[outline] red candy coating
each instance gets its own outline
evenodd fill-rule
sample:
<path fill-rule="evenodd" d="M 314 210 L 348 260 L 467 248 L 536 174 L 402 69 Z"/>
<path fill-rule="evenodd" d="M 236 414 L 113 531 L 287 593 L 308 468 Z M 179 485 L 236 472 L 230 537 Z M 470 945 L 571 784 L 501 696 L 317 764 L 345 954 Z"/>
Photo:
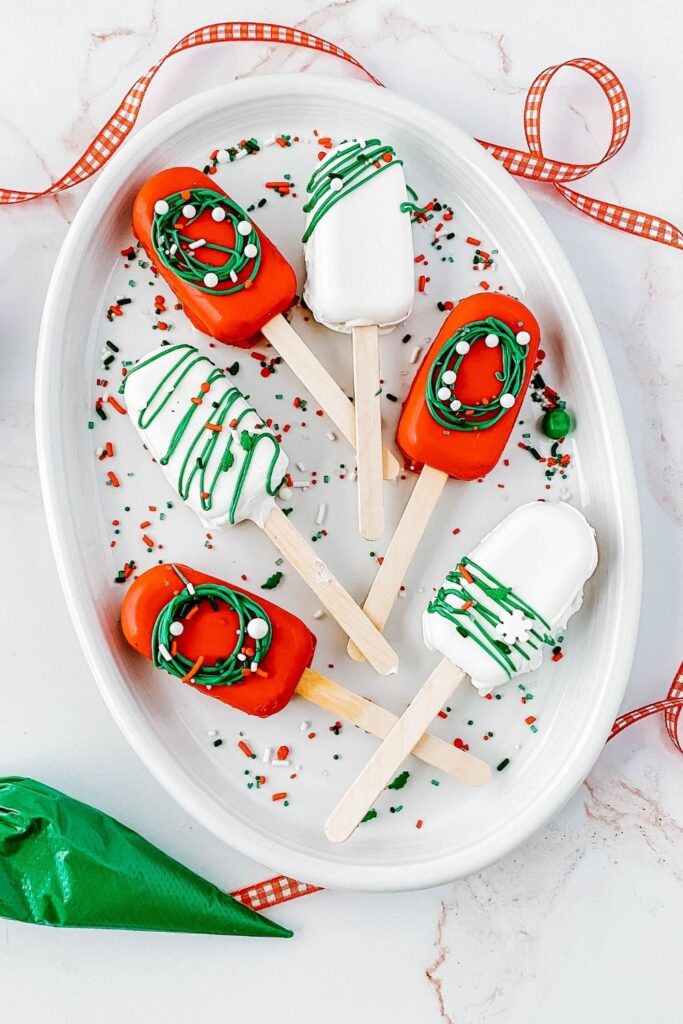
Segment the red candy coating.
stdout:
<path fill-rule="evenodd" d="M 175 193 L 194 188 L 205 188 L 226 195 L 209 176 L 189 166 L 164 170 L 148 180 L 136 197 L 133 208 L 133 230 L 153 264 L 174 292 L 191 322 L 201 331 L 219 341 L 239 347 L 249 347 L 262 327 L 276 315 L 285 311 L 293 304 L 296 294 L 296 277 L 290 265 L 247 214 L 259 237 L 261 248 L 261 261 L 259 269 L 249 288 L 227 295 L 221 295 L 220 285 L 209 295 L 185 281 L 162 264 L 153 247 L 151 235 L 155 203 Z M 214 222 L 207 211 L 185 230 L 193 238 L 205 238 L 229 246 L 234 243 L 234 230 L 228 219 L 220 223 Z M 201 249 L 201 258 L 204 263 L 220 264 L 225 258 L 223 254 L 207 249 Z"/>
<path fill-rule="evenodd" d="M 234 585 L 179 564 L 178 569 L 191 584 L 211 583 L 222 585 L 250 597 L 262 607 L 271 620 L 273 637 L 270 648 L 258 667 L 268 676 L 253 674 L 245 677 L 245 682 L 231 686 L 216 686 L 210 689 L 188 683 L 193 688 L 251 715 L 264 718 L 277 713 L 289 702 L 304 671 L 312 662 L 316 641 L 315 637 L 300 619 L 268 601 Z M 152 658 L 151 639 L 155 623 L 162 609 L 184 585 L 171 565 L 164 564 L 149 569 L 134 581 L 125 595 L 121 610 L 121 625 L 125 638 L 134 649 L 148 659 Z M 183 634 L 178 640 L 178 647 L 191 662 L 203 654 L 205 664 L 210 665 L 231 652 L 238 617 L 222 602 L 215 612 L 207 600 L 197 606 L 198 611 L 185 621 Z M 169 676 L 169 681 L 178 682 Z"/>
<path fill-rule="evenodd" d="M 396 440 L 411 469 L 417 469 L 426 464 L 457 479 L 467 480 L 482 477 L 492 470 L 500 458 L 515 424 L 531 378 L 540 340 L 539 326 L 530 311 L 518 300 L 499 294 L 478 294 L 462 299 L 448 316 L 423 360 L 413 381 L 402 411 L 397 430 Z M 429 373 L 443 346 L 459 328 L 471 322 L 483 320 L 494 317 L 504 322 L 516 333 L 525 329 L 531 336 L 526 359 L 524 381 L 514 404 L 498 422 L 487 428 L 469 432 L 448 430 L 435 421 L 428 408 L 425 395 Z M 457 381 L 457 398 L 471 406 L 498 394 L 502 386 L 495 376 L 502 366 L 501 347 L 488 348 L 478 340 L 460 365 Z"/>

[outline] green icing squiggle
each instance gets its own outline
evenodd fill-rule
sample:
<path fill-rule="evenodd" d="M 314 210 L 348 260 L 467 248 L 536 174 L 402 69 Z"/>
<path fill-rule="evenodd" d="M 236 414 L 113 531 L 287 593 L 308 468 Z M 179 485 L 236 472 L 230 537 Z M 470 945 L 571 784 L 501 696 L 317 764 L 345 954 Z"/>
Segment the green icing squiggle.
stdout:
<path fill-rule="evenodd" d="M 510 411 L 510 406 L 501 406 L 501 396 L 509 395 L 516 399 L 522 387 L 525 377 L 528 346 L 518 342 L 515 334 L 507 324 L 493 316 L 485 320 L 473 321 L 460 327 L 443 345 L 429 372 L 426 387 L 426 402 L 428 410 L 437 423 L 450 430 L 465 432 L 490 428 Z M 463 343 L 470 347 L 477 342 L 483 344 L 487 335 L 496 335 L 501 349 L 502 369 L 495 376 L 502 384 L 498 395 L 485 403 L 474 405 L 456 401 L 455 386 L 445 385 L 451 391 L 448 399 L 440 398 L 438 392 L 444 386 L 443 375 L 449 371 L 456 376 L 469 351 L 460 354 L 456 349 Z M 453 401 L 459 406 L 455 409 L 450 407 Z"/>
<path fill-rule="evenodd" d="M 402 165 L 403 161 L 397 158 L 394 149 L 377 139 L 362 141 L 354 140 L 341 144 L 337 151 L 324 159 L 312 175 L 306 187 L 310 197 L 303 208 L 306 213 L 313 212 L 302 239 L 304 243 L 308 240 L 320 220 L 337 202 L 374 177 L 395 165 Z"/>
<path fill-rule="evenodd" d="M 161 213 L 155 211 L 151 229 L 152 245 L 162 264 L 182 279 L 206 294 L 228 296 L 249 287 L 259 271 L 261 258 L 261 246 L 259 237 L 247 213 L 231 198 L 212 189 L 197 187 L 165 197 L 166 211 Z M 225 246 L 207 239 L 201 247 L 189 248 L 197 240 L 182 232 L 184 228 L 196 222 L 205 212 L 222 211 L 223 218 L 232 225 L 234 240 L 232 246 Z M 218 265 L 206 264 L 198 257 L 203 248 L 225 254 L 225 263 Z M 213 273 L 218 281 L 216 287 L 209 287 L 203 282 L 207 273 Z M 250 229 L 246 234 L 240 234 L 238 224 L 248 225 Z M 192 218 L 186 218 L 183 211 L 187 207 L 194 209 Z M 247 255 L 247 246 L 252 246 L 256 254 Z M 240 282 L 239 277 L 248 266 L 249 272 Z M 229 281 L 233 287 L 217 287 Z"/>
<path fill-rule="evenodd" d="M 540 644 L 555 646 L 558 641 L 551 635 L 551 625 L 510 587 L 502 583 L 484 568 L 466 557 L 446 577 L 447 586 L 442 586 L 429 604 L 427 611 L 441 616 L 453 624 L 461 636 L 472 639 L 500 666 L 510 679 L 518 671 L 511 654 L 513 649 L 525 661 L 531 660 L 530 651 L 537 651 Z M 520 611 L 531 622 L 527 628 L 528 639 L 508 644 L 496 634 L 496 628 L 504 624 L 500 612 L 510 614 Z M 491 601 L 490 605 L 469 587 L 476 587 L 478 592 Z M 452 601 L 463 602 L 459 607 Z"/>
<path fill-rule="evenodd" d="M 177 353 L 177 358 L 155 386 L 138 415 L 137 422 L 139 430 L 147 429 L 176 395 L 179 387 L 195 366 L 207 364 L 206 377 L 199 391 L 188 404 L 169 440 L 166 451 L 158 458 L 162 466 L 168 465 L 188 432 L 191 439 L 179 468 L 176 489 L 183 500 L 187 501 L 193 484 L 197 482 L 202 510 L 208 512 L 212 508 L 214 491 L 222 475 L 230 471 L 235 462 L 235 444 L 239 443 L 245 454 L 234 489 L 229 511 L 229 522 L 234 525 L 236 512 L 258 445 L 272 445 L 272 455 L 265 476 L 264 486 L 268 495 L 275 496 L 283 485 L 284 479 L 274 485 L 272 478 L 282 448 L 270 431 L 256 432 L 240 428 L 242 421 L 251 414 L 258 416 L 255 409 L 247 406 L 235 416 L 229 416 L 234 405 L 245 398 L 236 387 L 231 387 L 215 400 L 209 400 L 213 383 L 226 378 L 225 374 L 195 348 L 185 343 L 163 348 L 143 359 L 129 370 L 121 389 L 125 393 L 126 383 L 135 373 L 160 359 L 165 359 Z M 215 453 L 221 454 L 213 474 L 209 473 L 209 465 Z"/>
<path fill-rule="evenodd" d="M 185 587 L 161 609 L 154 626 L 151 641 L 152 656 L 154 665 L 183 680 L 193 668 L 193 663 L 176 649 L 175 655 L 170 654 L 175 639 L 169 628 L 173 623 L 181 621 L 193 608 L 204 602 L 210 603 L 216 612 L 219 602 L 225 604 L 236 616 L 238 620 L 236 634 L 232 650 L 225 658 L 219 659 L 212 665 L 202 665 L 193 674 L 189 681 L 198 686 L 231 686 L 243 682 L 247 674 L 255 669 L 267 654 L 272 642 L 272 625 L 269 617 L 262 607 L 250 597 L 226 586 L 210 583 L 191 585 L 177 567 L 172 566 Z M 247 634 L 247 624 L 257 619 L 266 624 L 267 630 L 263 637 L 253 638 Z M 254 649 L 253 655 L 248 661 L 243 652 L 245 647 Z"/>

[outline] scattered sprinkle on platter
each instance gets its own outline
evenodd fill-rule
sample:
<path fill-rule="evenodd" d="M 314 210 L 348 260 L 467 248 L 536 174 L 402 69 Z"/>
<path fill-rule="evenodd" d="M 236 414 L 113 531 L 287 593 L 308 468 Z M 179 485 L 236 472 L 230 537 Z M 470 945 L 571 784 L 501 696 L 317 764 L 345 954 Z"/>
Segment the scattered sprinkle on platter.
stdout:
<path fill-rule="evenodd" d="M 104 170 L 76 217 L 55 270 L 43 318 L 37 379 L 39 457 L 49 523 L 61 578 L 78 633 L 100 689 L 119 725 L 150 770 L 186 810 L 228 843 L 273 869 L 323 886 L 377 890 L 417 888 L 447 881 L 479 869 L 512 849 L 555 813 L 586 775 L 597 757 L 620 702 L 632 657 L 640 598 L 640 535 L 631 463 L 617 397 L 594 321 L 567 261 L 525 194 L 477 144 L 440 118 L 387 90 L 340 79 L 290 75 L 254 78 L 194 97 L 147 125 Z M 291 484 L 279 503 L 356 599 L 363 600 L 416 479 L 409 471 L 385 488 L 387 533 L 372 543 L 357 535 L 354 451 L 265 340 L 246 350 L 219 344 L 193 329 L 164 280 L 155 274 L 129 227 L 132 200 L 146 178 L 167 166 L 186 164 L 205 170 L 249 212 L 294 266 L 302 294 L 305 187 L 322 148 L 358 134 L 383 138 L 401 154 L 408 185 L 414 190 L 415 308 L 407 324 L 381 338 L 383 440 L 393 447 L 397 418 L 420 358 L 454 303 L 465 295 L 496 291 L 520 297 L 540 322 L 542 357 L 502 460 L 483 481 L 448 481 L 385 633 L 401 658 L 400 675 L 382 677 L 346 655 L 346 638 L 259 530 L 208 531 L 174 494 L 128 422 L 118 391 L 122 370 L 163 341 L 192 344 L 222 367 L 283 437 L 290 459 Z M 471 790 L 410 758 L 348 843 L 335 847 L 324 838 L 323 823 L 378 741 L 297 697 L 267 720 L 245 716 L 156 671 L 125 644 L 118 623 L 122 598 L 133 577 L 160 562 L 176 561 L 237 584 L 297 614 L 318 637 L 313 669 L 399 714 L 437 662 L 421 640 L 421 612 L 447 569 L 515 506 L 537 498 L 570 502 L 585 512 L 599 535 L 600 564 L 569 634 L 540 671 L 483 697 L 470 687 L 458 692 L 434 722 L 432 733 L 486 760 L 494 770 L 491 786 Z M 353 393 L 350 340 L 319 326 L 300 304 L 287 315 L 344 391 Z M 577 427 L 561 441 L 571 415 Z"/>

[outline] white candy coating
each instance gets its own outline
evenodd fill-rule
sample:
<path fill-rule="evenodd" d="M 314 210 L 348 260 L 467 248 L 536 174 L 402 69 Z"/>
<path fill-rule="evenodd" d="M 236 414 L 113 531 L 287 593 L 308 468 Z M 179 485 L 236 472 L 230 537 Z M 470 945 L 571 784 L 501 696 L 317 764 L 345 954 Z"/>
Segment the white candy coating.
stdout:
<path fill-rule="evenodd" d="M 202 508 L 200 474 L 196 474 L 184 499 L 208 529 L 229 527 L 231 507 L 235 524 L 249 518 L 262 526 L 275 505 L 275 498 L 266 491 L 269 474 L 273 486 L 277 486 L 287 473 L 288 457 L 275 440 L 257 443 L 247 469 L 247 453 L 241 442 L 241 432 L 245 431 L 254 436 L 273 436 L 263 425 L 263 420 L 238 393 L 229 411 L 229 416 L 206 464 L 206 479 L 212 481 L 217 469 L 223 462 L 226 449 L 233 433 L 231 452 L 235 459 L 230 467 L 219 473 L 212 494 L 211 508 Z M 184 432 L 167 463 L 160 467 L 176 492 L 183 462 L 196 456 L 196 435 L 211 414 L 210 403 L 220 402 L 226 392 L 235 390 L 230 378 L 220 377 L 211 384 L 208 400 L 196 407 L 193 402 L 212 369 L 210 361 L 195 362 L 179 382 L 166 388 L 171 397 L 146 427 L 138 426 L 139 413 L 144 409 L 148 414 L 157 400 L 151 397 L 168 374 L 174 379 L 173 369 L 185 351 L 191 356 L 198 351 L 190 345 L 160 347 L 143 358 L 139 367 L 132 368 L 126 379 L 125 398 L 128 412 L 150 454 L 158 463 L 166 453 L 180 421 L 191 408 L 195 410 L 191 424 Z M 227 423 L 238 420 L 238 426 L 234 432 Z M 271 463 L 276 452 L 276 460 L 271 472 Z"/>
<path fill-rule="evenodd" d="M 303 297 L 316 320 L 336 331 L 350 333 L 354 326 L 378 324 L 383 333 L 406 321 L 412 310 L 414 298 L 414 257 L 409 214 L 401 212 L 400 205 L 408 199 L 402 165 L 395 161 L 392 165 L 341 198 L 320 218 L 304 246 L 307 276 Z M 334 157 L 342 146 L 329 150 L 328 160 Z M 315 212 L 309 213 L 309 222 Z"/>
<path fill-rule="evenodd" d="M 563 631 L 569 618 L 581 607 L 584 585 L 596 568 L 598 557 L 594 532 L 581 513 L 569 504 L 535 501 L 518 508 L 490 532 L 471 553 L 470 559 L 510 588 L 549 623 L 554 637 Z M 426 610 L 423 616 L 423 636 L 428 649 L 439 652 L 467 673 L 476 687 L 485 693 L 509 679 L 503 668 L 471 638 L 462 636 L 454 624 L 437 612 Z M 518 675 L 538 668 L 548 647 L 539 643 L 527 661 L 513 649 L 511 655 Z M 506 631 L 524 628 L 524 623 L 510 621 L 502 614 Z M 471 585 L 469 590 L 491 608 L 492 600 Z M 460 601 L 454 598 L 454 605 L 460 606 Z"/>

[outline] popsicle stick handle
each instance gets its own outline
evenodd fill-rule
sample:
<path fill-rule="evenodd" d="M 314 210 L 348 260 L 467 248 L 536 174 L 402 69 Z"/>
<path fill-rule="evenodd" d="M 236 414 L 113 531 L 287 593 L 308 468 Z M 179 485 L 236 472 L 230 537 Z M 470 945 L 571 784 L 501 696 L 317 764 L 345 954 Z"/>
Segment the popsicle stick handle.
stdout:
<path fill-rule="evenodd" d="M 380 398 L 379 335 L 378 326 L 355 326 L 352 331 L 353 339 L 353 363 L 358 489 L 359 528 L 361 536 L 369 540 L 379 539 L 384 531 L 384 514 L 382 480 L 382 443 Z"/>
<path fill-rule="evenodd" d="M 428 523 L 448 479 L 447 474 L 425 465 L 421 471 L 410 498 L 377 573 L 363 607 L 365 613 L 380 631 L 384 629 L 406 574 Z M 350 640 L 348 646 L 348 654 L 357 661 L 363 660 L 362 651 Z"/>
<path fill-rule="evenodd" d="M 267 519 L 263 528 L 280 552 L 314 592 L 328 611 L 350 638 L 351 637 L 375 670 L 384 675 L 395 673 L 398 668 L 398 657 L 388 643 L 330 571 L 322 559 L 317 556 L 279 507 L 274 507 Z"/>
<path fill-rule="evenodd" d="M 279 354 L 353 447 L 356 448 L 356 430 L 354 406 L 336 382 L 294 330 L 282 314 L 278 314 L 261 328 L 262 332 L 275 350 Z M 398 460 L 388 448 L 383 447 L 382 452 L 384 479 L 395 480 L 401 468 Z"/>
<path fill-rule="evenodd" d="M 324 833 L 332 842 L 343 842 L 349 837 L 376 800 L 389 783 L 405 758 L 416 744 L 440 709 L 462 680 L 466 678 L 466 674 L 446 659 L 442 659 L 403 714 L 397 721 L 327 820 Z"/>
<path fill-rule="evenodd" d="M 310 669 L 305 669 L 296 691 L 300 696 L 337 717 L 355 725 L 381 740 L 385 738 L 398 719 L 396 715 Z M 487 764 L 468 752 L 459 749 L 430 733 L 424 733 L 410 752 L 420 760 L 454 778 L 473 786 L 484 786 L 490 779 L 490 770 Z"/>

